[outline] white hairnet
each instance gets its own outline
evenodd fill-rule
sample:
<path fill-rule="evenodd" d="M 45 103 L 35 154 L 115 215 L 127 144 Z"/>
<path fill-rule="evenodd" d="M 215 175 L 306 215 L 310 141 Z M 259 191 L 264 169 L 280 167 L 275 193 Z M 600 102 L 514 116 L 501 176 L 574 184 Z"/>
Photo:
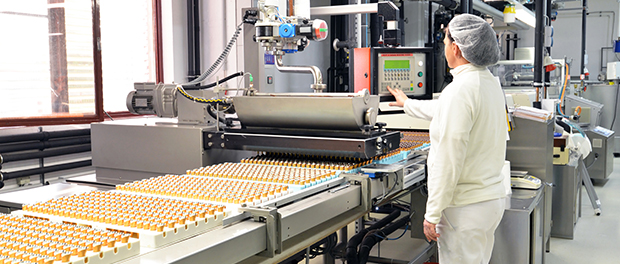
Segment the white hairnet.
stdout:
<path fill-rule="evenodd" d="M 466 14 L 455 16 L 449 23 L 448 28 L 451 36 L 460 49 L 464 58 L 474 65 L 481 66 L 489 66 L 497 63 L 500 57 L 500 51 L 498 46 L 495 32 L 488 22 L 477 16 Z"/>

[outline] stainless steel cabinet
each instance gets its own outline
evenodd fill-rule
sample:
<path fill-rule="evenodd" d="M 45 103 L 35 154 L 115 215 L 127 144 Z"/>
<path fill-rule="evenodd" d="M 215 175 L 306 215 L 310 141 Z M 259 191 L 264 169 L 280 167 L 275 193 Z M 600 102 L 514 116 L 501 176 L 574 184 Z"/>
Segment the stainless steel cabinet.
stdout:
<path fill-rule="evenodd" d="M 578 191 L 580 186 L 580 177 L 578 163 L 574 158 L 566 165 L 554 165 L 554 176 L 552 216 L 552 221 L 551 236 L 570 239 L 573 239 L 574 230 L 578 220 L 577 205 Z"/>
<path fill-rule="evenodd" d="M 507 263 L 516 264 L 539 264 L 544 263 L 545 243 L 547 239 L 545 227 L 545 221 L 546 209 L 549 205 L 545 203 L 546 186 L 536 190 L 513 189 L 510 208 L 506 209 L 503 218 L 498 227 L 495 233 L 495 243 L 490 263 L 495 264 L 503 264 Z"/>

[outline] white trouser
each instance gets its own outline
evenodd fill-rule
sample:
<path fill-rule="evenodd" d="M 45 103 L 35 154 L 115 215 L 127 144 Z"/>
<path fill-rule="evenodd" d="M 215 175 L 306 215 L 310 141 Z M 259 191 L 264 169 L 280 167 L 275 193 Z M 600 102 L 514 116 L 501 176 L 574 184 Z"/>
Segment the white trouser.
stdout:
<path fill-rule="evenodd" d="M 457 207 L 451 207 L 444 209 L 439 223 L 437 224 L 436 229 L 440 236 L 438 239 L 439 257 L 439 263 L 444 264 L 487 264 L 490 260 L 494 242 L 494 233 L 502 218 L 506 205 L 505 198 L 503 198 Z"/>

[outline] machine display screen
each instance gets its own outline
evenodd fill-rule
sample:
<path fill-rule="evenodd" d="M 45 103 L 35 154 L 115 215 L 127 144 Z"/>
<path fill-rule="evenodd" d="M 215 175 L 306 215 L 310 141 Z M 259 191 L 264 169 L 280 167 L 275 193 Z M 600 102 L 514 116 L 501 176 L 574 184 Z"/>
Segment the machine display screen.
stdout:
<path fill-rule="evenodd" d="M 410 61 L 408 60 L 385 60 L 384 63 L 384 69 L 409 69 L 410 67 Z"/>

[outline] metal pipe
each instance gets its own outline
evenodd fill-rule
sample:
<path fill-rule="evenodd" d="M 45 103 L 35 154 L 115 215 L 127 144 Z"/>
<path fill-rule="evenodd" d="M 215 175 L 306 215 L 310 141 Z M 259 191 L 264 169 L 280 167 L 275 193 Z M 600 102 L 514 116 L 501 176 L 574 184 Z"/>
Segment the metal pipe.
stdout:
<path fill-rule="evenodd" d="M 188 25 L 187 29 L 188 47 L 188 82 L 196 78 L 201 75 L 200 64 L 200 26 L 199 28 L 200 19 L 199 0 L 187 0 L 187 21 Z"/>
<path fill-rule="evenodd" d="M 310 7 L 310 12 L 312 16 L 325 15 L 336 15 L 359 14 L 372 14 L 378 12 L 378 1 L 371 1 L 371 3 L 362 4 L 350 5 L 339 6 L 338 5 L 334 6 Z"/>
<path fill-rule="evenodd" d="M 545 1 L 536 1 L 535 4 L 536 25 L 535 30 L 535 44 L 534 77 L 534 81 L 533 85 L 536 89 L 536 99 L 534 103 L 534 107 L 541 109 L 540 96 L 540 89 L 543 85 L 543 60 L 544 38 L 544 23 L 545 19 L 544 14 L 544 9 Z"/>
<path fill-rule="evenodd" d="M 431 1 L 429 1 L 428 5 L 428 26 L 427 24 L 428 32 L 428 42 L 429 46 L 433 45 L 434 41 L 433 32 L 433 21 L 432 23 L 433 15 L 432 8 L 433 2 Z"/>
<path fill-rule="evenodd" d="M 581 54 L 581 65 L 580 72 L 583 76 L 585 73 L 585 62 L 586 42 L 586 29 L 587 11 L 588 9 L 587 4 L 587 0 L 583 0 L 582 4 L 582 23 Z"/>
<path fill-rule="evenodd" d="M 29 176 L 47 173 L 83 167 L 92 166 L 92 160 L 86 160 L 84 161 L 74 162 L 50 166 L 39 168 L 23 170 L 12 172 L 0 172 L 0 181 L 2 181 L 24 177 Z"/>
<path fill-rule="evenodd" d="M 506 34 L 506 60 L 509 60 L 510 58 L 510 34 Z"/>
<path fill-rule="evenodd" d="M 370 30 L 370 42 L 368 46 L 371 47 L 375 47 L 382 46 L 382 45 L 378 43 L 382 33 L 383 25 L 382 21 L 380 21 L 379 16 L 375 13 L 373 13 L 369 15 L 370 21 L 368 22 L 368 26 Z M 379 1 L 377 0 L 370 0 L 371 3 L 376 3 Z"/>
<path fill-rule="evenodd" d="M 580 84 L 584 83 L 587 84 L 602 84 L 606 82 L 595 80 L 569 80 L 569 84 Z"/>
<path fill-rule="evenodd" d="M 20 151 L 41 149 L 70 146 L 86 144 L 90 144 L 91 141 L 89 136 L 85 137 L 78 137 L 67 139 L 60 139 L 51 141 L 41 142 L 33 142 L 27 143 L 15 144 L 0 146 L 0 153 L 15 152 Z"/>
<path fill-rule="evenodd" d="M 368 259 L 369 262 L 374 263 L 383 263 L 402 264 L 407 264 L 411 262 L 402 260 L 387 258 L 379 257 L 369 256 Z"/>
<path fill-rule="evenodd" d="M 321 71 L 317 66 L 284 66 L 282 62 L 282 55 L 276 55 L 276 69 L 281 72 L 304 73 L 311 73 L 313 76 L 314 81 L 314 85 L 326 86 L 323 83 L 323 79 Z"/>
<path fill-rule="evenodd" d="M 460 9 L 461 13 L 466 14 L 473 14 L 473 4 L 472 0 L 461 0 L 460 5 Z"/>
<path fill-rule="evenodd" d="M 91 144 L 81 145 L 74 147 L 72 147 L 57 149 L 41 151 L 29 153 L 7 154 L 0 154 L 0 164 L 7 163 L 5 162 L 10 162 L 26 160 L 43 158 L 52 157 L 91 151 Z"/>
<path fill-rule="evenodd" d="M 451 10 L 455 10 L 459 5 L 459 3 L 453 0 L 432 0 L 428 2 L 433 2 L 444 6 L 446 9 Z"/>
<path fill-rule="evenodd" d="M 550 72 L 547 72 L 545 68 L 544 79 L 544 89 L 543 98 L 545 99 L 547 98 L 547 94 L 548 86 L 550 86 Z M 551 0 L 546 0 L 546 9 L 545 7 L 546 12 L 546 16 L 548 19 L 549 17 L 547 26 L 551 26 Z M 547 54 L 551 57 L 551 45 L 548 46 L 550 47 L 546 47 Z"/>
<path fill-rule="evenodd" d="M 54 131 L 46 132 L 48 131 L 26 134 L 12 135 L 0 136 L 0 143 L 14 143 L 27 141 L 31 141 L 48 140 L 54 138 L 72 137 L 79 136 L 85 136 L 90 135 L 90 129 L 75 129 L 77 130 Z"/>
<path fill-rule="evenodd" d="M 516 49 L 517 48 L 517 44 L 519 39 L 518 38 L 518 34 L 515 33 L 514 35 L 513 42 L 513 49 Z M 513 53 L 513 57 L 514 59 L 514 55 Z"/>
<path fill-rule="evenodd" d="M 603 64 L 604 50 L 607 49 L 614 49 L 614 47 L 601 47 L 600 52 L 600 68 L 599 72 L 603 72 L 604 67 L 606 70 L 607 66 Z"/>
<path fill-rule="evenodd" d="M 565 8 L 557 9 L 555 10 L 559 12 L 562 11 L 570 11 L 577 10 L 581 10 L 584 8 L 580 7 L 578 8 Z"/>

